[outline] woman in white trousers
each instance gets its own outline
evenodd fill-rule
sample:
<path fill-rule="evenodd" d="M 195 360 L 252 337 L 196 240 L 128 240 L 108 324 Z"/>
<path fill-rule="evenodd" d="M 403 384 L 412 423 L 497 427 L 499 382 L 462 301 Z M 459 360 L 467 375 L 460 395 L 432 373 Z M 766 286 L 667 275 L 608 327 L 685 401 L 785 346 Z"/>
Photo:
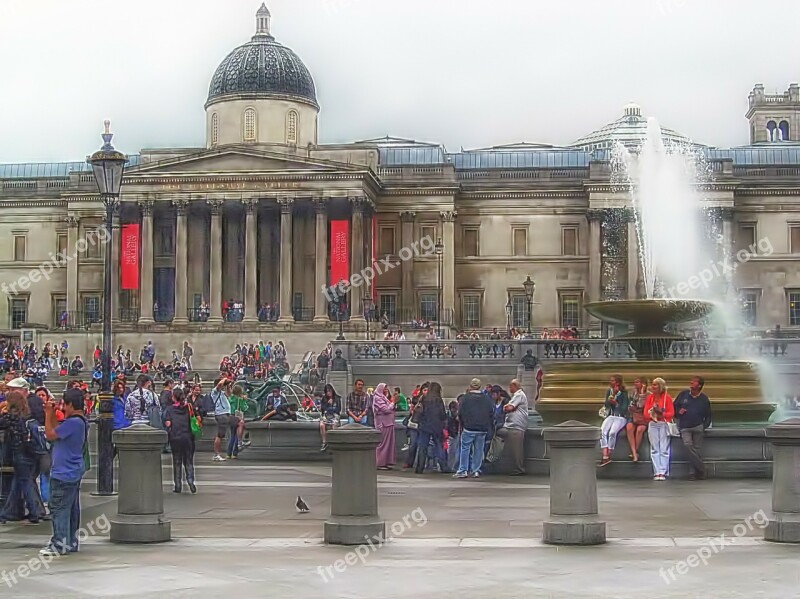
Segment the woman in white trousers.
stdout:
<path fill-rule="evenodd" d="M 627 417 L 629 402 L 628 394 L 621 375 L 613 375 L 610 380 L 610 386 L 606 394 L 604 405 L 607 415 L 601 426 L 601 437 L 600 442 L 603 456 L 599 466 L 603 467 L 612 461 L 612 453 L 615 448 L 618 435 L 627 425 Z"/>
<path fill-rule="evenodd" d="M 674 410 L 673 399 L 667 392 L 667 386 L 663 378 L 655 378 L 651 384 L 651 393 L 648 397 L 645 404 L 645 418 L 648 423 L 648 437 L 651 448 L 651 457 L 655 481 L 664 481 L 669 474 L 670 464 L 670 439 L 668 423 L 674 419 Z"/>

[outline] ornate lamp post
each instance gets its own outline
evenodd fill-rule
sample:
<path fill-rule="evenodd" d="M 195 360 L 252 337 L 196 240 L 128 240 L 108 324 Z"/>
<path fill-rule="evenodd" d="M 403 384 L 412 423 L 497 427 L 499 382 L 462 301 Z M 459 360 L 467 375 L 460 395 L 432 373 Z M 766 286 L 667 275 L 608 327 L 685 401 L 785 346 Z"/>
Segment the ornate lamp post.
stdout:
<path fill-rule="evenodd" d="M 363 306 L 365 319 L 367 323 L 367 340 L 371 340 L 371 323 L 374 318 L 374 313 L 375 305 L 371 295 L 366 293 L 363 298 Z"/>
<path fill-rule="evenodd" d="M 505 307 L 507 322 L 507 335 L 510 340 L 511 338 L 512 321 L 513 313 L 513 305 L 510 296 Z"/>
<path fill-rule="evenodd" d="M 532 308 L 535 289 L 535 282 L 531 278 L 529 274 L 523 284 L 523 286 L 527 302 L 528 309 L 527 314 L 527 320 L 528 324 L 527 329 L 527 334 L 530 338 L 531 334 Z"/>
<path fill-rule="evenodd" d="M 444 245 L 440 237 L 436 242 L 434 247 L 435 255 L 437 256 L 438 278 L 437 314 L 437 324 L 438 330 L 437 335 L 440 340 L 442 337 L 442 325 L 441 327 L 443 309 L 442 305 L 443 287 L 443 263 Z"/>
<path fill-rule="evenodd" d="M 102 341 L 102 368 L 101 391 L 99 395 L 98 450 L 97 495 L 104 496 L 113 495 L 113 445 L 112 441 L 113 423 L 113 397 L 111 389 L 112 315 L 112 249 L 107 245 L 104 254 L 104 291 Z M 125 165 L 128 161 L 127 156 L 117 151 L 111 144 L 113 135 L 110 131 L 110 121 L 106 120 L 102 138 L 104 143 L 100 150 L 86 159 L 91 166 L 105 210 L 105 228 L 107 243 L 111 244 L 114 214 L 118 209 Z"/>

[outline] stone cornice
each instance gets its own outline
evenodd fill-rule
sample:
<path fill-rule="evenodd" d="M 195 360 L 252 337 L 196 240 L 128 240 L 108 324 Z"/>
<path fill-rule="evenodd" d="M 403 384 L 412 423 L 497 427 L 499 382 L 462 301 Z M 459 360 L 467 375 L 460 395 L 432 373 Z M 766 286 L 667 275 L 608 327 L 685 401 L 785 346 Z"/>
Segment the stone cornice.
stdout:
<path fill-rule="evenodd" d="M 736 189 L 736 196 L 795 196 L 800 195 L 800 187 L 796 188 L 783 188 L 777 189 L 773 188 L 769 189 L 757 188 L 744 188 L 740 187 Z"/>
<path fill-rule="evenodd" d="M 565 199 L 565 198 L 586 200 L 588 195 L 584 192 L 579 190 L 573 191 L 561 191 L 557 190 L 545 191 L 515 191 L 511 190 L 507 191 L 498 190 L 489 192 L 463 192 L 459 194 L 458 199 L 468 200 L 487 199 Z"/>
<path fill-rule="evenodd" d="M 488 264 L 545 263 L 562 264 L 589 263 L 589 256 L 480 256 L 478 257 L 456 257 L 454 261 L 458 264 Z"/>

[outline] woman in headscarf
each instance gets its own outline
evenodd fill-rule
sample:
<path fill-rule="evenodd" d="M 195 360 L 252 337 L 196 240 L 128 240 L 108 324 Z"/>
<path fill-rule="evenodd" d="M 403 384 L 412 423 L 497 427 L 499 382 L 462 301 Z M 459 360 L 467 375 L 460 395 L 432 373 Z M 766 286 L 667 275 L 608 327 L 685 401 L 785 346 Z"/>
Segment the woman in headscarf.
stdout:
<path fill-rule="evenodd" d="M 376 462 L 379 470 L 390 470 L 395 463 L 395 416 L 396 408 L 388 394 L 388 389 L 386 383 L 381 383 L 375 390 L 373 397 L 373 404 L 375 427 L 381 434 L 381 441 L 376 450 Z"/>
<path fill-rule="evenodd" d="M 422 474 L 427 463 L 429 446 L 432 442 L 437 471 L 442 472 L 446 471 L 446 459 L 443 448 L 444 432 L 447 419 L 447 415 L 442 396 L 442 388 L 438 382 L 432 382 L 427 393 L 421 403 L 422 413 L 419 424 L 418 443 L 418 457 L 415 470 L 416 474 Z"/>

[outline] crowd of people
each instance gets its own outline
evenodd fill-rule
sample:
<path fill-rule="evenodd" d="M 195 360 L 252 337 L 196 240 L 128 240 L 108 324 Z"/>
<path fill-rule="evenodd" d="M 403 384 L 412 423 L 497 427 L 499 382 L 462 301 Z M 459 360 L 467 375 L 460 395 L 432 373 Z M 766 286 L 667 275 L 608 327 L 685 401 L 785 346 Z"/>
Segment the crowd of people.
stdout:
<path fill-rule="evenodd" d="M 669 395 L 667 385 L 663 378 L 655 378 L 651 381 L 644 377 L 635 378 L 633 391 L 628 391 L 621 375 L 614 375 L 611 380 L 600 414 L 603 418 L 601 429 L 601 440 L 602 456 L 599 466 L 604 467 L 611 463 L 618 436 L 624 429 L 631 451 L 629 458 L 634 462 L 639 462 L 639 452 L 645 433 L 649 441 L 654 481 L 664 481 L 670 476 L 671 437 L 680 437 L 687 450 L 690 467 L 689 480 L 705 479 L 706 472 L 701 453 L 705 431 L 712 426 L 711 402 L 703 390 L 706 381 L 698 375 L 691 379 L 688 389 L 681 391 L 674 399 Z"/>
<path fill-rule="evenodd" d="M 218 368 L 221 374 L 233 380 L 240 378 L 262 379 L 267 378 L 272 370 L 279 367 L 286 371 L 288 367 L 286 346 L 283 341 L 279 341 L 274 345 L 272 341 L 266 342 L 260 341 L 256 343 L 237 344 L 231 354 L 224 356 Z"/>

